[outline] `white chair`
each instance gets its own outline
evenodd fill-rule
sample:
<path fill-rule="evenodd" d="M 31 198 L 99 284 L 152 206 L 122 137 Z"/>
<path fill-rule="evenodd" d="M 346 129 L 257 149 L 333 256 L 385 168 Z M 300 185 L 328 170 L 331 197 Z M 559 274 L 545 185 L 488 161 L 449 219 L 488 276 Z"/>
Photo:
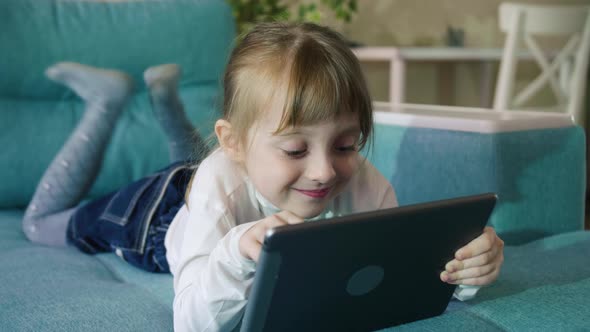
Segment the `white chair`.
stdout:
<path fill-rule="evenodd" d="M 499 8 L 499 26 L 506 36 L 496 87 L 493 106 L 493 110 L 504 111 L 513 110 L 544 111 L 548 108 L 527 108 L 522 106 L 549 83 L 558 103 L 549 110 L 565 112 L 572 116 L 577 124 L 585 127 L 583 107 L 590 48 L 590 6 L 556 5 L 537 5 L 510 3 L 502 3 Z M 517 60 L 530 59 L 532 54 L 542 73 L 517 93 L 514 92 Z M 396 109 L 410 109 L 428 107 L 432 109 L 464 111 L 471 109 L 467 107 L 412 104 L 404 103 L 397 104 L 380 102 L 374 102 L 375 111 L 396 111 Z M 543 36 L 553 36 L 569 38 L 561 50 L 550 49 L 549 55 L 541 49 L 535 39 Z M 528 50 L 523 52 L 521 44 L 525 44 Z"/>
<path fill-rule="evenodd" d="M 578 124 L 584 125 L 583 102 L 587 76 L 590 45 L 590 6 L 542 5 L 537 5 L 510 3 L 502 3 L 499 8 L 499 25 L 501 30 L 506 33 L 506 39 L 496 87 L 493 108 L 497 110 L 519 109 L 545 86 L 549 84 L 557 102 L 555 109 L 569 113 Z M 514 91 L 516 69 L 518 59 L 517 55 L 523 43 L 541 69 L 540 75 L 530 82 L 520 91 Z M 561 50 L 552 50 L 550 58 L 539 46 L 535 38 L 544 36 L 568 38 Z"/>

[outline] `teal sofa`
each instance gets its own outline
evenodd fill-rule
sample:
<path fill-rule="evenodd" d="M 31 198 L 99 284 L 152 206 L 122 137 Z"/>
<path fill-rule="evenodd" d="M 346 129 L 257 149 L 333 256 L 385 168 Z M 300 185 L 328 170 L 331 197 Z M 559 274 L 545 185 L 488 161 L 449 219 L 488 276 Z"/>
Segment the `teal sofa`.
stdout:
<path fill-rule="evenodd" d="M 20 229 L 23 212 L 42 173 L 77 122 L 83 110 L 83 104 L 69 91 L 43 77 L 44 69 L 55 62 L 67 60 L 124 70 L 131 74 L 137 83 L 134 97 L 118 124 L 105 158 L 102 171 L 88 198 L 97 197 L 166 165 L 168 161 L 164 137 L 153 117 L 141 76 L 143 69 L 155 64 L 178 62 L 184 69 L 180 92 L 190 117 L 205 136 L 210 135 L 220 101 L 220 79 L 234 36 L 234 24 L 230 9 L 223 0 L 125 0 L 121 1 L 3 0 L 0 4 L 0 173 L 0 331 L 172 331 L 172 276 L 145 273 L 123 262 L 115 254 L 85 255 L 72 248 L 51 248 L 30 244 Z M 425 140 L 446 142 L 435 137 L 453 132 L 436 128 L 423 133 L 409 130 L 406 125 L 384 121 L 377 125 L 374 143 L 369 157 L 397 188 L 400 201 L 405 204 L 492 190 L 500 193 L 499 207 L 491 222 L 510 240 L 502 273 L 495 284 L 480 291 L 476 299 L 465 303 L 452 301 L 446 313 L 440 316 L 390 329 L 427 331 L 452 330 L 589 330 L 590 304 L 590 233 L 582 230 L 583 190 L 585 180 L 563 182 L 585 169 L 583 132 L 577 127 L 568 127 L 563 140 L 556 141 L 548 153 L 531 167 L 515 173 L 508 163 L 489 174 L 527 179 L 518 194 L 508 186 L 495 186 L 493 181 L 484 181 L 480 173 L 468 172 L 473 169 L 491 171 L 472 161 L 474 157 L 460 144 L 440 144 L 431 149 L 422 149 Z M 559 176 L 538 175 L 544 161 L 566 166 Z M 530 150 L 528 144 L 516 144 L 507 139 L 515 157 Z M 489 140 L 483 143 L 471 144 L 469 148 L 506 146 L 503 140 Z M 418 184 L 425 176 L 432 176 L 430 189 Z M 458 135 L 458 142 L 473 142 L 473 135 Z M 427 160 L 416 159 L 420 150 L 427 156 Z M 535 195 L 556 190 L 555 196 Z M 527 199 L 533 193 L 538 201 Z M 465 163 L 452 164 L 461 158 Z"/>
<path fill-rule="evenodd" d="M 447 331 L 570 331 L 590 330 L 590 232 L 583 230 L 585 186 L 585 131 L 564 114 L 533 112 L 493 112 L 481 109 L 458 110 L 451 107 L 419 105 L 405 105 L 375 113 L 376 125 L 375 146 L 369 157 L 380 171 L 393 183 L 401 205 L 489 192 L 495 192 L 499 198 L 489 222 L 506 242 L 504 264 L 499 278 L 495 283 L 480 290 L 475 298 L 466 302 L 451 301 L 444 315 L 397 327 L 390 330 Z"/>

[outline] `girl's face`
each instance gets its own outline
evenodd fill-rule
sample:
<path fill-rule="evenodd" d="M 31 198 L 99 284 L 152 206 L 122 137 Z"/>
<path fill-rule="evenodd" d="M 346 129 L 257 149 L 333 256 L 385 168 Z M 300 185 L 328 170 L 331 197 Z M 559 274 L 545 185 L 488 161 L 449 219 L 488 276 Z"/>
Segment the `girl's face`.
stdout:
<path fill-rule="evenodd" d="M 342 191 L 358 167 L 360 161 L 357 146 L 361 132 L 357 115 L 351 113 L 340 116 L 334 120 L 310 125 L 287 129 L 277 134 L 274 134 L 280 123 L 282 112 L 282 107 L 273 107 L 250 131 L 246 152 L 242 160 L 247 173 L 255 187 L 261 195 L 282 210 L 287 210 L 303 218 L 311 218 L 320 214 L 332 199 Z"/>

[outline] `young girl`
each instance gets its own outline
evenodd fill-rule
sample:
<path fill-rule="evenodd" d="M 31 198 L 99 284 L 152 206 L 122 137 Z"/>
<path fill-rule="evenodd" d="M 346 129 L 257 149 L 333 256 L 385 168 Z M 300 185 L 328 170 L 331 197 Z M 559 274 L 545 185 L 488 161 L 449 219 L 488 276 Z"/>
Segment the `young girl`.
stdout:
<path fill-rule="evenodd" d="M 26 212 L 23 223 L 24 231 L 32 241 L 52 245 L 73 244 L 85 252 L 114 251 L 130 263 L 149 271 L 170 272 L 174 275 L 174 322 L 176 330 L 231 330 L 239 324 L 247 301 L 264 235 L 269 228 L 353 213 L 398 206 L 390 183 L 359 153 L 370 137 L 373 123 L 370 98 L 357 60 L 338 34 L 326 28 L 311 24 L 290 25 L 273 23 L 256 26 L 234 49 L 225 72 L 223 117 L 214 124 L 219 146 L 199 163 L 188 159 L 194 147 L 204 151 L 204 145 L 186 118 L 176 90 L 180 70 L 172 64 L 147 69 L 145 76 L 155 113 L 169 140 L 172 160 L 178 162 L 113 194 L 84 205 L 78 205 L 96 176 L 104 150 L 118 115 L 122 110 L 131 88 L 130 79 L 120 72 L 97 69 L 70 63 L 59 64 L 47 70 L 49 77 L 70 87 L 87 102 L 85 114 L 75 131 L 47 170 Z M 458 251 L 441 274 L 441 281 L 463 285 L 486 285 L 497 278 L 503 258 L 503 243 L 488 226 L 482 235 Z M 399 271 L 411 275 L 413 271 Z"/>

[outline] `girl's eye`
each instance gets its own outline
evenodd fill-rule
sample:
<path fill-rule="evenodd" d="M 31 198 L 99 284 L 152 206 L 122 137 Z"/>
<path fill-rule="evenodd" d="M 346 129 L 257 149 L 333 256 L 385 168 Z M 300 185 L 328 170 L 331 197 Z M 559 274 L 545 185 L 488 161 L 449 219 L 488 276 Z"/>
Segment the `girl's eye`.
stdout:
<path fill-rule="evenodd" d="M 346 152 L 357 151 L 357 149 L 356 145 L 351 145 L 349 146 L 345 146 L 337 147 L 337 150 L 341 152 Z"/>
<path fill-rule="evenodd" d="M 337 152 L 342 153 L 354 152 L 358 151 L 358 145 L 359 137 L 356 135 L 347 135 L 345 136 L 340 138 L 334 143 L 335 149 Z"/>
<path fill-rule="evenodd" d="M 306 150 L 283 150 L 286 155 L 290 157 L 302 157 L 306 152 Z"/>

